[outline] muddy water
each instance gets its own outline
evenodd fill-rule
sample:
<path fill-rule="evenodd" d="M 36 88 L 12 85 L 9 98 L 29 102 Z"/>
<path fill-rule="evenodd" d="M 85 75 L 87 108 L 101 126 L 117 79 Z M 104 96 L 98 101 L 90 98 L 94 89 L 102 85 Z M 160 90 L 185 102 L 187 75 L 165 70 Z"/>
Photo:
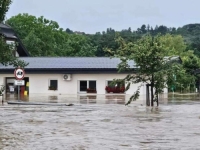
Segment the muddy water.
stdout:
<path fill-rule="evenodd" d="M 153 108 L 144 106 L 144 101 L 138 101 L 127 107 L 122 104 L 112 103 L 78 103 L 74 106 L 29 106 L 7 105 L 6 102 L 0 108 L 0 149 L 3 150 L 83 150 L 112 150 L 155 149 L 200 149 L 200 101 L 197 95 L 187 96 L 178 95 L 174 96 L 170 95 L 169 100 L 162 103 L 159 108 L 155 107 Z"/>

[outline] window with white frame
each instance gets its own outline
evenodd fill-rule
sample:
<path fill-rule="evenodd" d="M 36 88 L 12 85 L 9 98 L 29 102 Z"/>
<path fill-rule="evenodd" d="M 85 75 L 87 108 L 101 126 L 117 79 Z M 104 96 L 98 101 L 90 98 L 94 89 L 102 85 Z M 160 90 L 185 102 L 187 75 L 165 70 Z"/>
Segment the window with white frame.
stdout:
<path fill-rule="evenodd" d="M 79 83 L 79 92 L 88 92 L 86 91 L 90 90 L 96 91 L 96 81 L 94 80 L 80 80 Z"/>
<path fill-rule="evenodd" d="M 107 84 L 105 89 L 107 93 L 124 93 L 125 91 L 125 83 L 117 83 L 114 85 L 111 83 L 114 81 L 110 80 L 107 80 Z"/>
<path fill-rule="evenodd" d="M 110 80 L 107 80 L 107 86 L 112 87 L 121 87 L 125 86 L 124 82 L 123 84 L 117 83 L 114 85 L 111 83 L 114 81 Z"/>
<path fill-rule="evenodd" d="M 57 90 L 58 88 L 58 80 L 54 79 L 50 79 L 49 82 L 49 90 Z"/>
<path fill-rule="evenodd" d="M 13 51 L 13 55 L 17 57 L 18 57 L 18 54 L 16 50 L 16 42 L 11 40 L 6 40 L 6 42 L 9 46 L 10 44 L 10 47 Z"/>

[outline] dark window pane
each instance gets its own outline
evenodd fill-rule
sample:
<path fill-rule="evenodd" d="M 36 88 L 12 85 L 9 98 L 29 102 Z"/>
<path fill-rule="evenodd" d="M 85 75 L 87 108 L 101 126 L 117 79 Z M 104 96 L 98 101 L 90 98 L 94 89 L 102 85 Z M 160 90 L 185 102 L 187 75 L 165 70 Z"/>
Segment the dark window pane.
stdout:
<path fill-rule="evenodd" d="M 89 88 L 91 89 L 95 89 L 96 91 L 96 81 L 89 81 Z"/>
<path fill-rule="evenodd" d="M 80 91 L 87 91 L 87 81 L 80 81 Z"/>
<path fill-rule="evenodd" d="M 57 89 L 58 85 L 58 81 L 56 80 L 50 80 L 50 87 L 52 87 L 56 89 Z"/>

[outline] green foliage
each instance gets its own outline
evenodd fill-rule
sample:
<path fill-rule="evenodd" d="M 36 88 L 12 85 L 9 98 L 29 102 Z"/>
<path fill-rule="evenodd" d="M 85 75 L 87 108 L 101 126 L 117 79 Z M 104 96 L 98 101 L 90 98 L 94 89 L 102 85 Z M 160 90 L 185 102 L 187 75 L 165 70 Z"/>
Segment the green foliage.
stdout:
<path fill-rule="evenodd" d="M 185 68 L 188 73 L 193 74 L 194 70 L 199 69 L 200 67 L 200 62 L 199 58 L 195 55 L 194 55 L 193 51 L 187 51 L 187 54 L 186 55 L 182 57 L 183 63 L 184 68 Z"/>
<path fill-rule="evenodd" d="M 95 56 L 96 51 L 96 47 L 90 42 L 89 38 L 83 35 L 73 34 L 69 34 L 65 32 L 62 28 L 60 28 L 57 22 L 53 21 L 47 19 L 42 16 L 37 18 L 37 17 L 27 14 L 20 14 L 18 15 L 10 18 L 7 22 L 16 32 L 22 40 L 23 43 L 28 50 L 31 55 L 34 56 Z"/>
<path fill-rule="evenodd" d="M 155 92 L 153 97 L 156 99 L 158 94 L 164 91 L 162 90 L 167 87 L 166 83 L 167 83 L 170 77 L 175 73 L 179 72 L 182 66 L 177 64 L 178 63 L 173 63 L 172 58 L 173 57 L 166 57 L 167 55 L 168 54 L 173 52 L 169 51 L 173 46 L 175 52 L 176 48 L 173 44 L 173 42 L 170 46 L 168 42 L 165 41 L 173 41 L 173 39 L 174 38 L 178 38 L 168 35 L 161 36 L 160 34 L 154 37 L 150 35 L 145 36 L 133 43 L 134 42 L 125 42 L 123 38 L 119 37 L 116 40 L 120 46 L 116 52 L 111 51 L 109 52 L 113 52 L 115 57 L 120 57 L 120 58 L 122 62 L 119 64 L 118 69 L 121 73 L 121 71 L 129 70 L 130 72 L 131 67 L 137 68 L 137 72 L 131 72 L 122 80 L 127 83 L 129 84 L 126 88 L 127 91 L 129 88 L 130 84 L 139 83 L 144 83 L 149 84 L 153 87 Z M 140 85 L 137 90 L 130 99 L 127 104 L 131 104 L 131 101 L 135 100 L 139 97 L 139 93 Z M 134 66 L 129 66 L 129 62 L 133 60 L 135 62 Z M 176 67 L 176 72 L 174 71 L 174 67 Z M 183 47 L 183 45 L 179 45 L 179 47 Z M 184 51 L 184 49 L 181 50 Z"/>
<path fill-rule="evenodd" d="M 13 46 L 11 45 L 6 44 L 5 41 L 4 37 L 1 34 L 0 39 L 0 63 L 4 65 L 6 65 L 10 62 L 15 60 L 15 57 L 13 55 Z M 0 8 L 1 6 L 0 13 L 0 22 L 3 22 L 5 18 L 6 12 L 7 12 L 12 1 L 10 0 L 0 0 Z"/>
<path fill-rule="evenodd" d="M 8 44 L 7 45 L 3 36 L 0 36 L 0 55 L 1 53 L 0 58 L 0 63 L 4 65 L 6 65 L 10 62 L 14 61 L 15 59 L 13 52 L 14 52 L 13 50 L 13 46 Z"/>
<path fill-rule="evenodd" d="M 139 98 L 140 94 L 140 89 L 142 85 L 138 86 L 138 87 L 134 94 L 133 94 L 125 105 L 129 105 L 132 101 L 135 101 Z M 131 85 L 129 84 L 128 84 L 129 86 Z M 128 86 L 127 90 L 129 88 Z"/>
<path fill-rule="evenodd" d="M 0 9 L 1 7 L 0 12 L 0 22 L 3 22 L 5 18 L 5 16 L 9 9 L 9 7 L 12 2 L 12 0 L 0 0 Z"/>
<path fill-rule="evenodd" d="M 13 65 L 15 67 L 21 66 L 23 68 L 29 64 L 25 62 L 16 58 L 15 55 L 15 45 L 9 44 L 8 45 L 5 41 L 5 38 L 2 36 L 0 36 L 0 55 L 1 53 L 0 58 L 0 63 L 6 66 L 7 65 Z"/>
<path fill-rule="evenodd" d="M 177 35 L 165 34 L 165 35 L 161 37 L 161 40 L 164 45 L 167 49 L 166 50 L 166 56 L 170 56 L 174 55 L 181 56 L 185 55 L 186 46 L 183 38 L 181 35 Z"/>
<path fill-rule="evenodd" d="M 200 24 L 192 24 L 186 25 L 177 29 L 173 27 L 167 27 L 163 25 L 158 26 L 157 24 L 154 29 L 151 25 L 143 25 L 135 31 L 130 28 L 128 29 L 124 29 L 120 31 L 115 31 L 114 29 L 110 28 L 105 31 L 101 32 L 103 33 L 97 32 L 97 33 L 93 35 L 89 35 L 89 36 L 94 44 L 95 45 L 97 46 L 98 50 L 96 55 L 99 56 L 108 56 L 108 54 L 103 51 L 106 48 L 115 50 L 119 48 L 119 45 L 116 43 L 115 38 L 116 34 L 118 34 L 127 42 L 134 42 L 141 38 L 142 37 L 148 34 L 155 36 L 159 34 L 169 36 L 169 38 L 172 34 L 174 36 L 170 38 L 166 42 L 166 46 L 172 46 L 168 48 L 171 54 L 174 54 L 175 51 L 180 56 L 179 51 L 186 50 L 194 50 L 194 54 L 200 57 L 200 35 L 199 37 L 200 31 Z"/>
<path fill-rule="evenodd" d="M 69 35 L 69 38 L 67 42 L 70 48 L 67 52 L 66 50 L 66 55 L 69 56 L 78 56 L 87 57 L 91 56 L 89 57 L 95 56 L 95 54 L 97 50 L 97 49 L 90 41 L 89 43 L 89 39 L 83 35 L 80 35 L 73 34 Z"/>
<path fill-rule="evenodd" d="M 2 96 L 4 91 L 5 91 L 5 86 L 4 85 L 0 85 L 0 96 Z"/>
<path fill-rule="evenodd" d="M 187 72 L 187 71 L 184 67 L 179 65 L 178 69 L 177 66 L 172 66 L 171 72 L 172 70 L 173 74 L 172 73 L 168 74 L 168 79 L 167 83 L 170 91 L 171 90 L 172 92 L 172 89 L 169 88 L 173 88 L 172 87 L 176 89 L 173 89 L 173 90 L 183 92 L 190 92 L 195 90 L 194 88 L 195 84 L 196 78 L 195 76 Z M 191 89 L 192 87 L 193 89 Z"/>
<path fill-rule="evenodd" d="M 16 59 L 14 61 L 10 62 L 10 65 L 12 65 L 16 68 L 21 67 L 19 68 L 24 68 L 30 64 L 22 60 Z"/>

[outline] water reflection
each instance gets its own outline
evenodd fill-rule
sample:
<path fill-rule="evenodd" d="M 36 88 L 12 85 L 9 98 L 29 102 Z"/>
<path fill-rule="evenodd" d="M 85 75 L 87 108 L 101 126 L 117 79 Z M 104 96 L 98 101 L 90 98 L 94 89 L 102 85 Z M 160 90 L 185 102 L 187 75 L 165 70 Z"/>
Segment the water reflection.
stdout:
<path fill-rule="evenodd" d="M 51 100 L 58 100 L 58 96 L 49 96 L 48 99 Z"/>
<path fill-rule="evenodd" d="M 128 96 L 126 95 L 89 95 L 53 95 L 37 94 L 33 94 L 28 96 L 20 95 L 20 99 L 21 101 L 30 102 L 40 102 L 57 103 L 72 103 L 89 104 L 95 104 L 99 103 L 106 104 L 125 104 L 126 99 L 128 99 Z M 5 98 L 6 101 L 10 100 L 13 101 L 18 100 L 18 98 L 17 94 L 7 94 Z"/>
<path fill-rule="evenodd" d="M 41 95 L 31 95 L 27 98 L 23 98 L 29 101 L 64 102 L 70 102 L 86 104 L 77 107 L 55 106 L 29 106 L 5 105 L 0 107 L 0 114 L 1 118 L 0 125 L 0 149 L 5 150 L 12 149 L 16 150 L 29 149 L 51 150 L 56 149 L 60 150 L 67 149 L 91 149 L 93 150 L 106 149 L 110 150 L 115 149 L 177 149 L 197 149 L 200 145 L 200 120 L 200 102 L 198 94 L 188 95 L 183 96 L 178 94 L 171 95 L 167 99 L 164 96 L 159 107 L 147 107 L 141 105 L 143 101 L 139 100 L 126 107 L 124 105 L 125 101 L 129 98 L 125 95 Z M 14 99 L 12 96 L 10 99 Z"/>
<path fill-rule="evenodd" d="M 124 105 L 129 99 L 131 95 L 112 95 L 114 94 L 108 95 L 96 95 L 98 94 L 91 95 L 93 94 L 86 95 L 88 94 L 82 95 L 57 95 L 33 94 L 28 96 L 20 95 L 20 100 L 27 102 L 39 102 L 58 103 L 71 103 L 90 104 L 119 104 Z M 165 94 L 159 96 L 159 103 L 162 104 L 166 105 L 169 104 L 174 104 L 187 103 L 190 101 L 197 102 L 200 100 L 200 96 L 199 93 L 182 94 L 178 93 L 171 93 L 167 95 L 163 95 Z M 17 94 L 7 94 L 4 99 L 4 101 L 12 100 L 18 100 L 18 98 Z M 145 96 L 141 96 L 140 100 L 135 101 L 138 102 L 142 105 L 145 105 Z"/>

